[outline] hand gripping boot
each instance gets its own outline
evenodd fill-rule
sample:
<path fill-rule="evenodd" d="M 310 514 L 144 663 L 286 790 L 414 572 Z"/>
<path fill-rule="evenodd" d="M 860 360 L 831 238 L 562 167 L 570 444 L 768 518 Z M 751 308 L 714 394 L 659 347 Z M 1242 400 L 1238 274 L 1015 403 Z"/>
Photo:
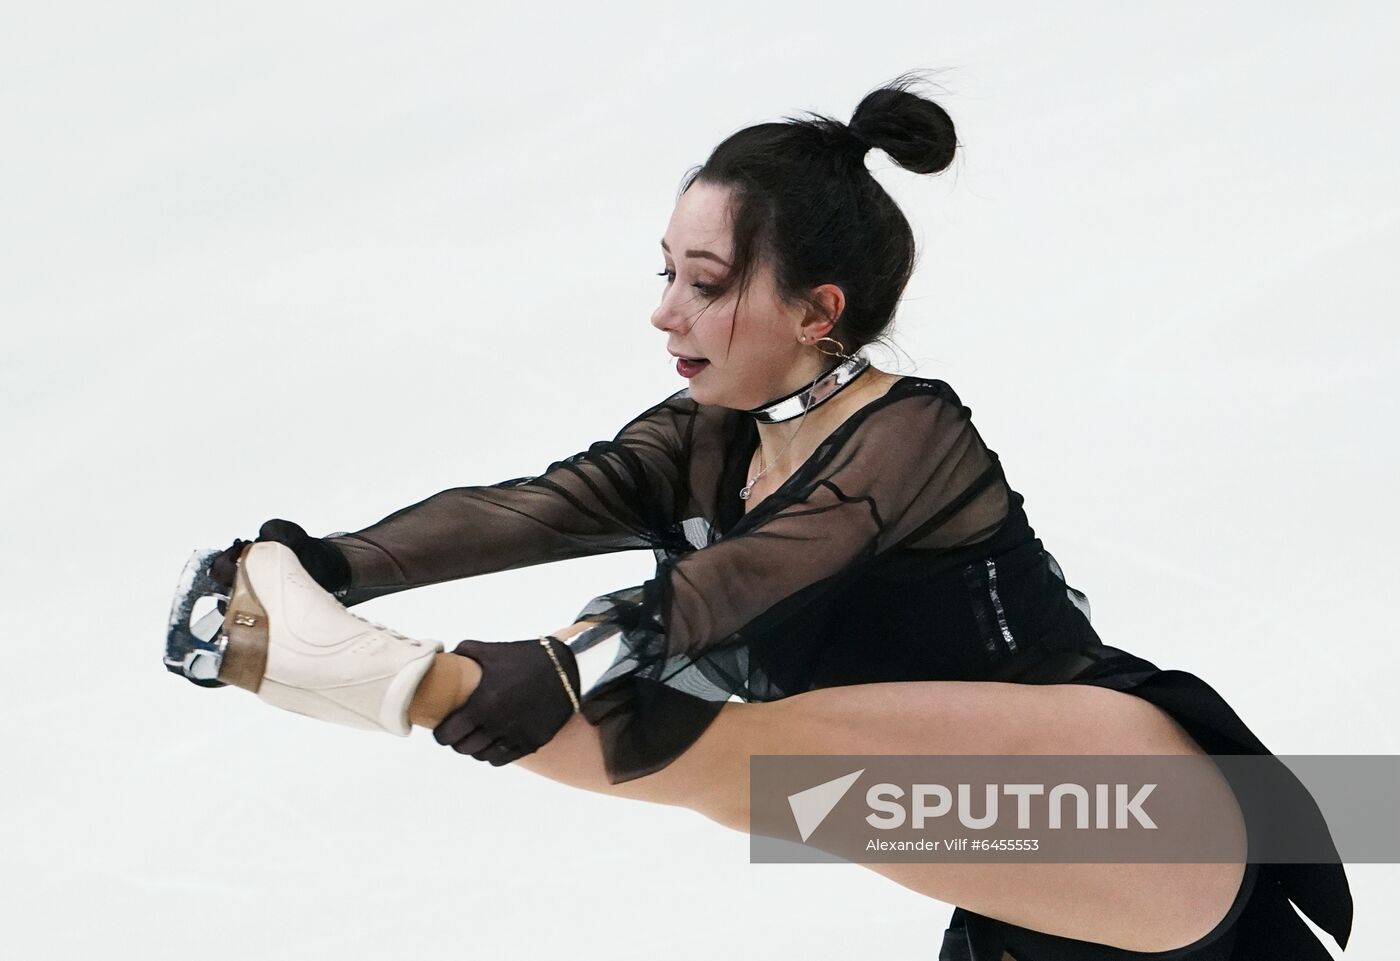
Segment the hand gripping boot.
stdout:
<path fill-rule="evenodd" d="M 441 642 L 412 639 L 352 613 L 311 578 L 290 548 L 273 540 L 251 543 L 242 553 L 222 626 L 226 640 L 217 680 L 256 692 L 262 700 L 289 711 L 345 725 L 406 736 L 411 732 L 407 711 L 416 688 L 444 646 Z"/>

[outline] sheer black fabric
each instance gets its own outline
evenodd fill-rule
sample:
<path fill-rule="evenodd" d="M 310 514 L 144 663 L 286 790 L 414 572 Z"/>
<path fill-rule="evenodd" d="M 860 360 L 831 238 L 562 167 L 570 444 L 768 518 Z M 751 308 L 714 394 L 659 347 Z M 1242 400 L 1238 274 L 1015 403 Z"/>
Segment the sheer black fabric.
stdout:
<path fill-rule="evenodd" d="M 343 552 L 351 567 L 350 587 L 339 595 L 347 606 L 399 591 L 460 578 L 618 550 L 665 547 L 664 533 L 685 495 L 686 478 L 683 469 L 696 418 L 693 411 L 673 397 L 653 407 L 625 426 L 614 440 L 594 443 L 586 450 L 551 465 L 539 476 L 524 476 L 489 485 L 454 487 L 401 509 L 365 529 L 326 537 Z"/>
<path fill-rule="evenodd" d="M 745 412 L 695 403 L 683 389 L 643 412 L 616 435 L 533 475 L 495 484 L 447 489 L 361 530 L 332 536 L 353 569 L 346 604 L 422 585 L 591 554 L 645 548 L 655 552 L 656 574 L 644 583 L 591 599 L 577 615 L 598 625 L 568 641 L 579 652 L 608 634 L 619 641 L 615 661 L 582 694 L 584 715 L 599 729 L 608 776 L 614 784 L 656 772 L 692 745 L 729 699 L 767 701 L 822 687 L 882 681 L 932 679 L 1099 683 L 1154 700 L 1215 753 L 1269 753 L 1209 685 L 1192 675 L 1166 670 L 1102 643 L 1091 625 L 1085 594 L 1073 589 L 1026 519 L 1023 497 L 1009 486 L 997 454 L 985 445 L 960 397 L 942 380 L 906 376 L 847 418 L 780 488 L 748 508 L 738 495 L 757 443 L 757 426 Z M 1291 898 L 1343 945 L 1350 928 L 1352 900 L 1340 865 L 1267 866 L 1232 930 L 1240 946 L 1265 942 L 1262 898 Z M 1012 926 L 957 910 L 940 956 L 998 959 Z M 1088 942 L 1068 942 L 1083 952 L 1056 956 L 1097 958 Z"/>
<path fill-rule="evenodd" d="M 1004 525 L 1013 502 L 995 454 L 984 446 L 964 406 L 944 382 L 907 377 L 851 415 L 784 484 L 745 513 L 737 492 L 757 441 L 756 424 L 743 412 L 695 404 L 684 389 L 641 414 L 613 438 L 551 465 L 543 474 L 494 484 L 444 490 L 363 530 L 327 538 L 344 552 L 353 570 L 346 604 L 409 588 L 499 570 L 617 550 L 651 547 L 657 559 L 656 575 L 638 588 L 593 599 L 581 616 L 620 628 L 624 650 L 613 669 L 584 695 L 585 714 L 602 733 L 609 775 L 615 783 L 656 771 L 696 739 L 727 699 L 772 700 L 817 686 L 820 675 L 839 680 L 840 645 L 855 643 L 830 627 L 852 602 L 853 587 L 896 548 L 925 575 L 945 569 Z"/>

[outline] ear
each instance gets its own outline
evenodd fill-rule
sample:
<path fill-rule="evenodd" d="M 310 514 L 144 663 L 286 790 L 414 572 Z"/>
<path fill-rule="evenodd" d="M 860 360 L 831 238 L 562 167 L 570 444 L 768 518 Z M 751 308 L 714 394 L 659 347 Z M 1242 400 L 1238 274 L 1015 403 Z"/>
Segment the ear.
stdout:
<path fill-rule="evenodd" d="M 818 305 L 816 309 L 810 310 L 802 320 L 798 338 L 806 337 L 809 344 L 824 336 L 828 336 L 845 309 L 845 298 L 843 289 L 835 284 L 825 284 L 813 289 L 812 295 Z"/>

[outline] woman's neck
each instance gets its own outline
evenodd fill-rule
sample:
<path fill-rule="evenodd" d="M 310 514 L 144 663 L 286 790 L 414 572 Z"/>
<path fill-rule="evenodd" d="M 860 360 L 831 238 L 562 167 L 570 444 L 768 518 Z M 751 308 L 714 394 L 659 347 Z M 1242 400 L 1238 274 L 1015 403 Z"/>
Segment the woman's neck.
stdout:
<path fill-rule="evenodd" d="M 758 485 L 770 491 L 784 480 L 815 451 L 818 445 L 858 409 L 886 392 L 899 377 L 871 366 L 829 399 L 799 416 L 779 423 L 756 423 L 761 446 L 762 462 L 756 450 L 751 475 L 758 472 L 760 463 L 767 467 Z"/>

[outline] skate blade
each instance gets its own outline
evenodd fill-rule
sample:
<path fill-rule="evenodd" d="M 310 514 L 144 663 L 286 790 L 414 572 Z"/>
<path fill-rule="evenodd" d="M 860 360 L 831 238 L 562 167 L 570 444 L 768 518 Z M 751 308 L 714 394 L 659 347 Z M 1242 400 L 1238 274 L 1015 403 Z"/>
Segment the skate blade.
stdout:
<path fill-rule="evenodd" d="M 266 612 L 252 590 L 244 564 L 250 543 L 239 558 L 233 589 L 229 593 L 211 575 L 212 564 L 222 551 L 198 550 L 191 555 L 182 574 L 171 608 L 164 661 L 167 669 L 203 687 L 237 686 L 256 693 L 261 685 L 266 665 L 268 642 L 268 624 Z M 204 598 L 212 599 L 207 611 L 196 612 Z"/>
<path fill-rule="evenodd" d="M 217 678 L 228 641 L 222 630 L 224 615 L 216 605 L 219 600 L 227 602 L 229 598 L 224 587 L 211 576 L 212 562 L 222 552 L 213 548 L 194 551 L 182 571 L 170 609 L 163 662 L 167 669 L 203 687 L 218 687 L 227 686 Z M 195 618 L 196 608 L 204 598 L 212 598 L 216 602 Z"/>

